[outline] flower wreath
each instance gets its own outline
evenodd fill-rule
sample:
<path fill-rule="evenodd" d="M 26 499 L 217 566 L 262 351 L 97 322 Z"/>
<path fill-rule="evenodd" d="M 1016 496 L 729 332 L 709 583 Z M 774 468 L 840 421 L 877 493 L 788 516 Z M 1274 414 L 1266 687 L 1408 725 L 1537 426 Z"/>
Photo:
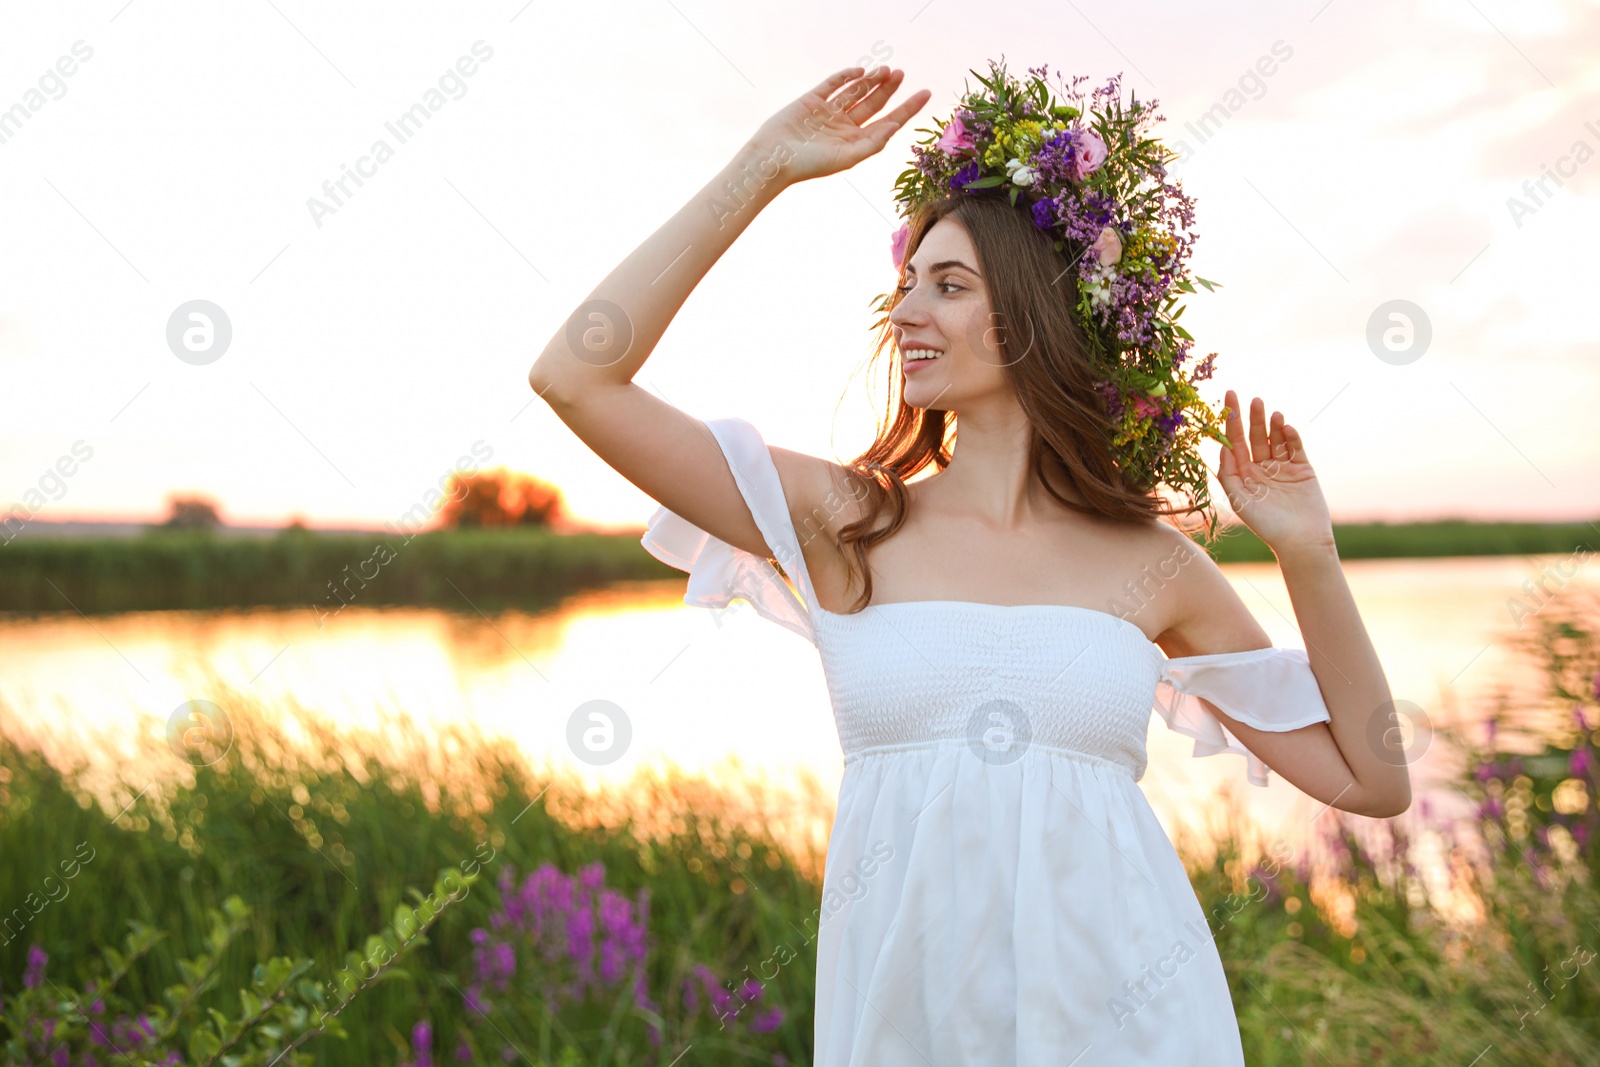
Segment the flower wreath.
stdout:
<path fill-rule="evenodd" d="M 964 93 L 950 120 L 913 147 L 914 163 L 895 182 L 903 219 L 926 200 L 1002 189 L 1077 267 L 1077 314 L 1100 378 L 1095 385 L 1112 428 L 1113 459 L 1130 485 L 1146 492 L 1160 482 L 1188 494 L 1197 510 L 1211 508 L 1207 469 L 1199 450 L 1202 436 L 1229 446 L 1222 428 L 1227 409 L 1213 414 L 1194 387 L 1213 375 L 1215 351 L 1184 371 L 1194 338 L 1177 322 L 1182 313 L 1176 293 L 1196 293 L 1186 263 L 1194 242 L 1192 201 L 1177 184 L 1166 183 L 1166 165 L 1178 154 L 1139 132 L 1157 118 L 1156 101 L 1121 103 L 1119 73 L 1085 99 L 1078 87 L 1088 76 L 1075 76 L 1058 103 L 1044 79 L 1049 67 L 1029 68 L 1029 80 L 1020 84 L 991 59 L 989 78 L 976 75 L 986 91 Z M 891 239 L 893 263 L 902 276 L 909 221 Z M 882 295 L 876 307 L 886 322 L 889 296 Z M 1208 537 L 1214 534 L 1217 517 L 1209 513 Z M 1195 276 L 1209 292 L 1218 284 Z"/>

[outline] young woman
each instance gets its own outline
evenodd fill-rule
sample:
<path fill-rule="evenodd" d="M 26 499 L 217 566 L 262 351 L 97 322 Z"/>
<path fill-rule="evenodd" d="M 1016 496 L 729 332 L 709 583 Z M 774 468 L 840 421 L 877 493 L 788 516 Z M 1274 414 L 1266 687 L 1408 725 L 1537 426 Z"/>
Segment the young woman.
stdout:
<path fill-rule="evenodd" d="M 845 758 L 817 940 L 816 1065 L 1243 1064 L 1240 1039 L 1223 969 L 1186 873 L 1139 787 L 1151 708 L 1196 742 L 1195 753 L 1240 752 L 1258 786 L 1270 767 L 1311 797 L 1351 813 L 1392 818 L 1410 805 L 1408 771 L 1393 749 L 1388 687 L 1340 569 L 1327 510 L 1299 434 L 1255 399 L 1247 437 L 1231 392 L 1218 476 L 1236 513 L 1276 552 L 1307 650 L 1276 648 L 1210 558 L 1162 515 L 1124 432 L 1148 412 L 1160 463 L 1185 455 L 1174 404 L 1186 379 L 1127 393 L 1095 355 L 1114 333 L 1155 352 L 1156 336 L 1094 316 L 1179 261 L 1146 212 L 1121 218 L 1111 200 L 1041 198 L 1057 179 L 1088 197 L 1108 147 L 1082 110 L 1011 91 L 973 98 L 918 164 L 940 195 L 919 195 L 894 246 L 901 284 L 884 304 L 900 394 L 872 449 L 848 465 L 771 446 L 743 419 L 697 420 L 632 382 L 675 313 L 720 254 L 783 187 L 844 170 L 877 152 L 929 99 L 924 89 L 871 123 L 901 83 L 902 71 L 835 72 L 768 120 L 706 186 L 599 284 L 532 366 L 529 382 L 566 424 L 605 461 L 660 503 L 643 544 L 690 575 L 686 603 L 721 607 L 737 596 L 819 647 Z M 1071 204 L 1100 204 L 1113 222 L 1090 245 Z"/>

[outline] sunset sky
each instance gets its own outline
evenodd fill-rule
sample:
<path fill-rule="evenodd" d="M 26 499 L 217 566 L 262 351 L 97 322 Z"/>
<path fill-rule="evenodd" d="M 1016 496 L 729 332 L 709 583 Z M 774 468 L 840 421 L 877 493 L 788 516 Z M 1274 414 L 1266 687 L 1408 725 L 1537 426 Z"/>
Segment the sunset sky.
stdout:
<path fill-rule="evenodd" d="M 1196 202 L 1198 244 L 1191 268 L 1224 288 L 1191 298 L 1184 322 L 1218 364 L 1205 396 L 1259 396 L 1300 428 L 1337 520 L 1461 517 L 1587 520 L 1600 514 L 1600 375 L 1593 324 L 1600 181 L 1600 5 L 1476 0 L 1385 5 L 1359 0 L 1232 4 L 1226 14 L 1187 4 L 958 5 L 951 0 L 770 6 L 681 0 L 627 4 L 323 5 L 294 0 L 228 5 L 107 2 L 0 8 L 0 396 L 0 509 L 42 490 L 36 519 L 158 519 L 170 491 L 210 494 L 230 523 L 376 526 L 408 512 L 464 455 L 557 483 L 576 517 L 599 526 L 642 526 L 656 504 L 597 459 L 528 389 L 526 370 L 592 286 L 709 180 L 767 116 L 840 67 L 887 62 L 908 72 L 894 103 L 922 87 L 934 97 L 911 126 L 932 127 L 990 58 L 1122 81 L 1166 116 L 1156 131 L 1186 155 L 1173 172 Z M 745 417 L 773 444 L 843 460 L 868 444 L 881 387 L 865 378 L 872 298 L 892 285 L 893 184 L 919 134 L 908 128 L 856 169 L 782 192 L 697 288 L 635 380 L 698 418 Z M 168 345 L 169 318 L 195 299 L 221 307 L 232 328 L 228 349 L 210 364 L 183 362 Z M 1428 350 L 1407 364 L 1379 359 L 1368 343 L 1369 320 L 1394 299 L 1418 305 L 1432 326 Z M 382 138 L 393 152 L 332 212 L 307 206 Z M 386 126 L 438 88 L 445 102 L 403 142 Z"/>

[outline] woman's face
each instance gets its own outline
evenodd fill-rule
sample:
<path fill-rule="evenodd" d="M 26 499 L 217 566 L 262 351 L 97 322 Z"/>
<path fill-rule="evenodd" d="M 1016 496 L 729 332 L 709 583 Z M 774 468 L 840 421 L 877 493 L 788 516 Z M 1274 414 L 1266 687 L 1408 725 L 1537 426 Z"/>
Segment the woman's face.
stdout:
<path fill-rule="evenodd" d="M 907 264 L 900 302 L 889 315 L 892 335 L 904 383 L 902 396 L 909 406 L 960 412 L 962 403 L 1011 388 L 1003 370 L 1005 358 L 997 346 L 1002 335 L 992 322 L 990 301 L 973 244 L 963 226 L 947 217 L 932 226 Z M 930 360 L 913 360 L 919 349 L 932 349 L 941 353 Z"/>

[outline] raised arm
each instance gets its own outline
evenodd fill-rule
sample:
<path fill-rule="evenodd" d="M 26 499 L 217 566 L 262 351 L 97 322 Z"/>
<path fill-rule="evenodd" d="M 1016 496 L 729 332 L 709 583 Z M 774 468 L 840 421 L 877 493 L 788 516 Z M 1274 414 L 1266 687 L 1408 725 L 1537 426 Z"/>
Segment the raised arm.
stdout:
<path fill-rule="evenodd" d="M 671 511 L 726 543 L 767 557 L 771 554 L 730 474 L 707 476 L 726 467 L 722 452 L 705 424 L 632 382 L 691 291 L 761 209 L 790 184 L 843 170 L 881 150 L 890 136 L 928 100 L 928 90 L 920 90 L 877 121 L 867 124 L 899 86 L 904 73 L 881 67 L 868 74 L 856 67 L 836 72 L 769 118 L 710 181 L 596 286 L 549 341 L 529 372 L 530 385 L 583 441 L 609 465 Z M 827 496 L 839 472 L 837 464 L 775 447 L 771 450 L 792 509 L 802 513 Z"/>
<path fill-rule="evenodd" d="M 1306 654 L 1331 720 L 1286 732 L 1263 731 L 1238 721 L 1207 701 L 1206 705 L 1251 752 L 1305 793 L 1343 811 L 1384 819 L 1402 814 L 1412 802 L 1408 762 L 1386 677 L 1346 582 L 1335 547 L 1330 516 L 1299 434 L 1275 411 L 1269 423 L 1260 398 L 1253 399 L 1248 438 L 1240 416 L 1236 393 L 1227 391 L 1227 434 L 1234 447 L 1222 449 L 1218 476 L 1237 515 L 1275 552 L 1306 648 Z M 1198 551 L 1179 586 L 1183 601 L 1179 622 L 1156 642 L 1171 656 L 1193 656 L 1269 647 L 1269 639 L 1208 555 Z"/>

